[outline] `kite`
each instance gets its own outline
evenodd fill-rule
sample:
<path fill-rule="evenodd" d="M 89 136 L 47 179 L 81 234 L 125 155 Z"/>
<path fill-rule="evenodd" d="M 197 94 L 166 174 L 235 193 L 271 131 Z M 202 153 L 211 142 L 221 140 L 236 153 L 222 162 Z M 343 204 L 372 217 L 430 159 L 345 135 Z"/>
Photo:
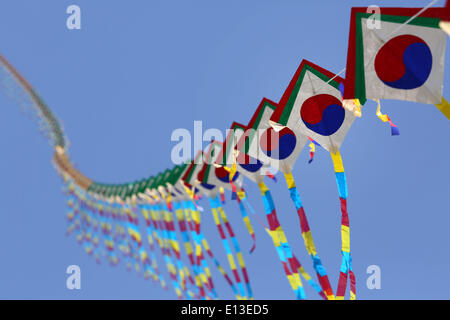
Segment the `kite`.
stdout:
<path fill-rule="evenodd" d="M 351 14 L 346 73 L 346 79 L 344 89 L 345 106 L 353 111 L 352 101 L 357 98 L 362 105 L 367 100 L 390 99 L 403 100 L 435 105 L 450 120 L 450 106 L 442 95 L 444 68 L 444 56 L 446 44 L 446 33 L 439 28 L 442 17 L 448 17 L 448 3 L 446 8 L 388 8 L 380 8 L 381 12 L 379 16 L 381 28 L 373 28 L 367 22 L 371 15 L 367 13 L 367 8 L 352 8 Z"/>
<path fill-rule="evenodd" d="M 342 100 L 340 88 L 345 80 L 307 60 L 303 60 L 280 101 L 278 107 L 270 119 L 278 126 L 286 126 L 292 128 L 299 135 L 310 137 L 330 153 L 334 166 L 340 200 L 341 214 L 341 238 L 342 246 L 341 250 L 343 259 L 336 298 L 343 299 L 345 295 L 347 277 L 349 274 L 351 281 L 351 298 L 355 300 L 355 279 L 351 264 L 349 220 L 347 210 L 347 199 L 348 195 L 347 184 L 339 149 L 355 118 L 354 114 L 342 106 Z M 299 214 L 302 231 L 309 254 L 313 257 L 317 254 L 300 198 L 291 171 L 286 171 L 285 176 L 290 192 Z M 320 280 L 321 272 L 318 268 L 318 275 Z"/>

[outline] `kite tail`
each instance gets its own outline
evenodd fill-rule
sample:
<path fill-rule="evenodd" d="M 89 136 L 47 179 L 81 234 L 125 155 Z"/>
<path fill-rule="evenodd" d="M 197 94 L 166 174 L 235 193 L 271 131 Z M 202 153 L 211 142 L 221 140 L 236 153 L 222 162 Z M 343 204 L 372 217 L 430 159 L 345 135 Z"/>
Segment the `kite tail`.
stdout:
<path fill-rule="evenodd" d="M 383 114 L 381 113 L 381 109 L 380 100 L 378 99 L 374 100 L 377 102 L 377 107 L 376 114 L 379 119 L 384 122 L 388 122 L 390 124 L 391 130 L 391 135 L 394 136 L 399 135 L 399 129 L 391 120 L 387 114 Z"/>
<path fill-rule="evenodd" d="M 327 274 L 326 270 L 322 263 L 320 258 L 317 253 L 312 234 L 309 225 L 301 200 L 300 196 L 293 177 L 292 172 L 288 171 L 290 172 L 285 173 L 285 178 L 290 194 L 291 199 L 295 206 L 299 217 L 302 235 L 304 242 L 305 247 L 312 260 L 315 271 L 319 282 L 328 299 L 334 299 L 334 294 L 331 287 Z"/>
<path fill-rule="evenodd" d="M 128 271 L 131 267 L 130 265 L 129 267 L 130 261 L 130 249 L 128 243 L 128 241 L 126 235 L 126 231 L 122 224 L 121 216 L 119 216 L 116 222 L 116 237 L 118 240 L 118 248 L 122 255 L 125 265 Z"/>
<path fill-rule="evenodd" d="M 119 259 L 117 249 L 117 243 L 114 234 L 114 227 L 115 219 L 116 217 L 112 214 L 113 210 L 111 206 L 108 206 L 105 211 L 105 221 L 104 232 L 105 246 L 108 253 L 109 261 L 110 265 L 117 266 L 119 262 Z"/>
<path fill-rule="evenodd" d="M 210 247 L 203 233 L 200 229 L 200 215 L 193 201 L 191 201 L 187 204 L 189 205 L 191 214 L 193 219 L 192 219 L 195 223 L 194 229 L 198 240 L 202 245 L 206 251 L 208 255 L 224 278 L 231 288 L 236 298 L 238 298 L 239 294 L 237 289 L 233 282 L 212 252 Z"/>
<path fill-rule="evenodd" d="M 200 297 L 202 300 L 206 299 L 206 293 L 201 280 L 200 276 L 201 272 L 195 262 L 193 250 L 191 242 L 189 235 L 187 231 L 187 227 L 182 207 L 180 203 L 174 201 L 173 206 L 175 210 L 175 219 L 177 220 L 179 229 L 181 234 L 184 245 L 185 251 L 194 274 L 195 284 L 199 291 Z"/>
<path fill-rule="evenodd" d="M 115 255 L 114 250 L 114 244 L 113 240 L 111 236 L 112 230 L 112 225 L 109 220 L 109 218 L 107 218 L 108 210 L 103 210 L 103 208 L 100 208 L 99 213 L 100 217 L 99 222 L 100 220 L 100 228 L 102 233 L 103 243 L 105 250 L 107 259 L 110 264 L 110 265 L 114 265 L 114 260 Z"/>
<path fill-rule="evenodd" d="M 241 216 L 248 231 L 253 241 L 253 244 L 249 252 L 250 254 L 255 250 L 256 246 L 256 238 L 253 227 L 250 220 L 246 209 L 244 205 L 246 198 L 245 192 L 243 190 L 239 192 L 238 193 L 237 201 L 240 209 L 241 215 Z"/>
<path fill-rule="evenodd" d="M 269 171 L 267 171 L 266 174 L 269 178 L 275 182 L 277 182 L 277 179 L 274 174 Z"/>
<path fill-rule="evenodd" d="M 139 245 L 141 246 L 137 246 L 138 253 L 143 269 L 144 275 L 144 279 L 148 279 L 151 278 L 154 282 L 158 282 L 159 279 L 150 261 L 150 258 L 147 252 L 144 247 L 145 246 Z"/>
<path fill-rule="evenodd" d="M 116 206 L 118 210 L 120 216 L 119 217 L 118 223 L 120 230 L 121 240 L 121 244 L 120 248 L 124 258 L 125 264 L 127 271 L 131 271 L 135 263 L 133 255 L 133 250 L 129 240 L 127 229 L 125 224 L 128 219 L 124 208 L 121 204 L 117 203 Z"/>
<path fill-rule="evenodd" d="M 248 295 L 248 299 L 252 300 L 253 299 L 253 295 L 251 287 L 250 281 L 243 256 L 240 247 L 230 223 L 224 209 L 220 206 L 217 208 L 224 223 L 229 235 L 231 238 L 236 254 L 239 264 L 245 283 L 247 290 Z"/>
<path fill-rule="evenodd" d="M 177 242 L 173 242 L 172 236 L 168 227 L 166 219 L 167 219 L 166 212 L 167 208 L 165 205 L 161 204 L 159 208 L 159 225 L 163 235 L 165 249 L 168 256 L 172 256 L 172 252 L 174 254 L 175 260 L 179 260 L 178 259 L 177 255 L 179 255 L 179 249 L 176 248 Z M 178 275 L 182 289 L 187 293 L 186 284 L 186 280 L 183 268 L 182 268 L 178 262 L 177 264 L 175 264 Z"/>
<path fill-rule="evenodd" d="M 134 214 L 128 204 L 122 206 L 123 213 L 124 212 L 127 219 L 125 223 L 125 229 L 127 230 L 127 234 L 130 239 L 130 247 L 132 259 L 132 262 L 134 266 L 135 271 L 139 274 L 141 273 L 141 263 L 140 265 L 141 260 L 139 254 L 139 244 L 141 243 L 140 234 L 135 230 L 137 229 L 136 225 L 137 225 Z"/>
<path fill-rule="evenodd" d="M 75 201 L 75 197 L 73 194 L 73 184 L 71 184 L 67 183 L 63 188 L 63 192 L 64 194 L 67 198 L 67 206 L 68 210 L 66 216 L 68 227 L 67 225 L 66 234 L 68 236 L 70 236 L 74 231 L 79 229 L 79 206 L 77 202 Z"/>
<path fill-rule="evenodd" d="M 224 204 L 225 204 L 226 201 L 224 188 L 222 187 L 220 187 L 219 190 L 221 203 Z"/>
<path fill-rule="evenodd" d="M 76 206 L 72 207 L 74 208 L 69 208 L 69 209 L 66 215 L 67 223 L 68 225 L 66 231 L 66 236 L 70 236 L 74 231 L 79 229 L 79 224 L 78 207 Z"/>
<path fill-rule="evenodd" d="M 293 257 L 293 262 L 295 266 L 292 267 L 297 269 L 300 274 L 321 297 L 325 300 L 329 300 L 329 299 L 322 289 L 320 285 L 315 282 L 309 274 L 308 274 L 294 254 Z"/>
<path fill-rule="evenodd" d="M 146 226 L 147 234 L 147 240 L 150 250 L 150 256 L 149 260 L 150 264 L 158 278 L 161 285 L 163 289 L 167 289 L 166 281 L 164 279 L 163 275 L 159 269 L 155 253 L 155 247 L 154 243 L 155 241 L 152 234 L 152 228 L 151 223 L 150 214 L 148 209 L 150 208 L 149 205 L 140 205 L 140 209 L 141 214 L 144 218 Z"/>
<path fill-rule="evenodd" d="M 99 226 L 100 224 L 96 216 L 95 217 L 96 213 L 95 212 L 91 212 L 92 217 L 93 221 L 93 239 L 94 251 L 93 255 L 97 263 L 97 264 L 101 264 L 101 257 L 106 255 L 105 254 L 105 250 L 103 250 L 103 246 L 101 246 L 102 241 L 101 240 L 101 234 L 99 231 Z"/>
<path fill-rule="evenodd" d="M 310 146 L 310 160 L 309 158 L 308 163 L 311 163 L 313 161 L 315 153 L 315 146 L 314 141 L 313 139 L 308 137 L 308 138 L 310 141 L 309 148 Z"/>
<path fill-rule="evenodd" d="M 123 257 L 125 261 L 126 259 L 124 252 L 124 231 L 119 220 L 121 218 L 117 215 L 113 223 L 114 224 L 113 237 L 116 244 L 117 250 L 119 254 L 122 254 L 122 258 Z M 113 211 L 117 212 L 117 208 L 113 207 Z"/>
<path fill-rule="evenodd" d="M 200 297 L 200 288 L 196 286 L 196 283 L 190 272 L 189 268 L 186 266 L 181 258 L 180 246 L 177 237 L 174 224 L 176 219 L 173 218 L 173 215 L 171 210 L 168 211 L 166 211 L 171 222 L 170 224 L 171 228 L 169 234 L 171 235 L 171 239 L 172 239 L 171 243 L 174 244 L 178 251 L 175 255 L 176 256 L 177 264 L 178 264 L 180 269 L 182 269 L 185 275 L 185 284 L 186 286 L 186 281 L 189 288 L 195 287 L 195 295 L 192 295 L 188 289 L 189 294 L 191 298 L 197 297 L 196 298 Z M 173 245 L 172 248 L 174 248 Z"/>
<path fill-rule="evenodd" d="M 133 266 L 136 273 L 137 271 L 138 275 L 141 275 L 141 269 L 139 253 L 139 249 L 136 242 L 133 239 L 129 233 L 127 234 L 130 239 L 129 244 L 130 248 L 130 252 L 132 264 L 132 268 Z"/>
<path fill-rule="evenodd" d="M 167 283 L 166 282 L 162 273 L 159 269 L 155 252 L 154 245 L 154 241 L 151 228 L 147 228 L 148 236 L 148 244 L 149 242 L 151 252 L 150 253 L 152 266 L 159 278 L 160 284 L 163 289 L 168 289 Z"/>
<path fill-rule="evenodd" d="M 350 250 L 350 235 L 349 218 L 347 210 L 347 205 L 348 189 L 342 159 L 339 150 L 334 154 L 330 152 L 334 167 L 340 200 L 341 214 L 341 242 L 342 262 L 341 266 L 337 292 L 336 293 L 336 299 L 343 300 L 345 296 L 347 284 L 347 278 L 350 274 L 350 297 L 352 300 L 356 299 L 356 280 L 353 272 L 351 263 L 352 261 Z"/>
<path fill-rule="evenodd" d="M 111 220 L 111 216 L 110 209 L 109 207 L 106 207 L 104 213 L 102 217 L 101 226 L 103 234 L 104 241 L 104 245 L 106 249 L 107 254 L 109 263 L 113 266 L 117 265 L 118 261 L 118 258 L 115 251 L 115 245 L 113 236 L 112 231 L 113 233 L 113 224 Z"/>
<path fill-rule="evenodd" d="M 93 221 L 93 237 L 94 251 L 94 255 L 95 259 L 98 264 L 101 264 L 101 256 L 105 256 L 106 252 L 105 248 L 100 244 L 102 243 L 101 238 L 102 240 L 101 224 L 100 220 L 99 213 L 96 207 L 93 206 L 90 211 Z"/>
<path fill-rule="evenodd" d="M 441 103 L 435 105 L 438 109 L 439 110 L 445 115 L 448 120 L 450 120 L 450 105 L 444 97 L 442 97 Z"/>
<path fill-rule="evenodd" d="M 160 248 L 162 254 L 174 288 L 176 294 L 179 299 L 183 299 L 183 292 L 181 288 L 181 278 L 178 274 L 177 269 L 171 258 L 171 253 L 169 249 L 168 240 L 165 236 L 166 234 L 162 228 L 162 224 L 160 220 L 160 216 L 159 211 L 161 210 L 160 205 L 153 205 L 150 211 L 152 219 L 153 227 L 154 231 L 154 235 Z"/>
<path fill-rule="evenodd" d="M 238 203 L 243 221 L 253 241 L 253 245 L 250 250 L 250 254 L 255 250 L 256 246 L 256 239 L 254 231 L 246 210 L 244 203 L 246 200 L 246 195 L 244 189 L 240 186 L 239 189 L 233 181 L 237 171 L 237 165 L 235 160 L 229 172 L 229 178 L 230 176 L 229 182 L 232 188 L 232 195 L 233 193 L 232 199 L 235 199 Z"/>
<path fill-rule="evenodd" d="M 165 228 L 168 235 L 169 242 L 171 247 L 174 254 L 180 276 L 182 280 L 182 287 L 185 291 L 188 299 L 193 298 L 195 295 L 190 292 L 189 287 L 187 282 L 188 280 L 190 285 L 195 285 L 195 283 L 187 267 L 186 267 L 181 259 L 180 248 L 179 242 L 178 242 L 175 230 L 174 221 L 172 213 L 168 208 L 167 203 L 163 202 L 162 206 L 163 210 L 162 211 Z"/>
<path fill-rule="evenodd" d="M 199 274 L 201 280 L 205 285 L 213 299 L 217 299 L 217 293 L 212 279 L 210 270 L 202 251 L 202 247 L 200 235 L 195 232 L 195 225 L 191 219 L 189 211 L 190 209 L 190 203 L 187 201 L 183 201 L 183 207 L 184 215 L 192 237 L 194 243 L 195 249 L 195 257 L 194 264 L 197 266 Z"/>
<path fill-rule="evenodd" d="M 278 220 L 274 204 L 269 190 L 262 180 L 258 185 L 261 192 L 267 219 L 270 228 L 266 230 L 271 237 L 276 250 L 278 254 L 286 276 L 298 300 L 306 299 L 306 297 L 300 276 L 295 268 L 292 269 L 293 261 L 288 261 L 289 259 L 293 259 L 291 250 L 283 230 Z"/>
<path fill-rule="evenodd" d="M 141 234 L 139 230 L 137 213 L 136 212 L 136 207 L 131 208 L 131 220 L 127 224 L 128 228 L 128 232 L 131 237 L 134 241 L 135 249 L 137 252 L 141 262 L 144 274 L 144 278 L 148 279 L 150 276 L 156 283 L 160 280 L 158 275 L 154 267 L 154 265 L 151 261 L 149 256 L 147 252 L 142 244 L 142 238 Z"/>
<path fill-rule="evenodd" d="M 154 266 L 154 268 L 160 276 L 160 284 L 164 289 L 168 289 L 167 283 L 164 279 L 162 272 L 158 270 L 157 262 L 155 254 L 155 247 L 154 243 L 156 242 L 161 251 L 163 255 L 163 259 L 165 260 L 165 256 L 162 241 L 159 236 L 155 229 L 153 220 L 152 215 L 154 215 L 153 207 L 150 205 L 146 205 L 146 207 L 141 210 L 142 215 L 143 215 L 146 222 L 147 239 L 150 247 L 152 259 Z M 170 276 L 172 277 L 171 270 L 166 263 L 167 272 L 168 271 Z"/>
<path fill-rule="evenodd" d="M 248 298 L 246 296 L 245 290 L 236 266 L 235 260 L 230 247 L 223 227 L 221 221 L 219 214 L 219 208 L 221 208 L 219 199 L 217 198 L 209 198 L 212 212 L 214 220 L 223 244 L 228 260 L 231 269 L 234 276 L 235 281 L 239 290 L 239 294 L 236 298 L 239 300 Z M 234 234 L 229 234 L 232 239 L 234 238 Z"/>
<path fill-rule="evenodd" d="M 125 236 L 126 232 L 122 225 L 122 219 L 119 208 L 118 208 L 117 204 L 114 204 L 110 207 L 113 219 L 112 222 L 112 233 L 111 235 L 115 244 L 115 249 L 119 255 L 121 254 L 124 262 L 127 264 L 129 259 L 128 254 L 126 251 L 126 238 Z M 117 255 L 117 265 L 119 262 L 119 258 Z"/>
<path fill-rule="evenodd" d="M 84 224 L 83 211 L 82 205 L 79 201 L 74 204 L 74 223 L 75 227 L 74 228 L 75 232 L 75 236 L 78 243 L 79 244 L 83 247 L 85 246 L 83 245 L 84 239 L 84 227 L 83 222 Z"/>
<path fill-rule="evenodd" d="M 86 253 L 90 256 L 92 255 L 93 251 L 92 237 L 91 228 L 90 226 L 92 222 L 91 222 L 90 218 L 87 213 L 85 204 L 82 201 L 81 206 L 81 227 L 82 241 L 82 245 Z"/>

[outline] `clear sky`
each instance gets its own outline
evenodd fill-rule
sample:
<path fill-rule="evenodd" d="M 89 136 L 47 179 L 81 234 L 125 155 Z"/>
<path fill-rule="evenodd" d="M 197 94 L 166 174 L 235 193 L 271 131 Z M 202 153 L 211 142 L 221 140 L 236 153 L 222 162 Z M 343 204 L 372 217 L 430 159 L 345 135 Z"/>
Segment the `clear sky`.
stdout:
<path fill-rule="evenodd" d="M 263 96 L 278 101 L 301 60 L 306 58 L 336 73 L 346 65 L 350 7 L 372 5 L 378 1 L 138 1 L 97 1 L 77 0 L 43 1 L 7 0 L 0 3 L 0 50 L 29 80 L 61 120 L 70 141 L 70 153 L 79 169 L 97 181 L 119 183 L 147 177 L 170 166 L 171 134 L 176 127 L 192 130 L 194 120 L 202 120 L 204 128 L 227 129 L 234 120 L 246 124 Z M 382 101 L 382 107 L 400 128 L 401 136 L 391 138 L 389 126 L 375 117 L 376 103 L 368 102 L 363 110 L 363 117 L 355 121 L 341 149 L 349 186 L 348 210 L 350 214 L 353 266 L 357 279 L 357 296 L 363 299 L 417 299 L 448 298 L 450 259 L 448 232 L 450 221 L 449 195 L 450 123 L 434 106 L 396 101 Z M 66 238 L 66 207 L 59 179 L 50 162 L 52 151 L 32 120 L 22 115 L 16 103 L 0 91 L 0 298 L 65 299 L 176 299 L 173 290 L 166 291 L 121 266 L 98 265 L 86 255 L 73 237 Z M 335 289 L 340 265 L 339 203 L 331 161 L 327 151 L 318 150 L 314 163 L 307 165 L 308 151 L 303 150 L 294 172 L 320 255 Z M 257 242 L 256 252 L 248 255 L 251 241 L 241 220 L 237 205 L 229 201 L 225 206 L 242 247 L 256 299 L 294 299 L 269 238 L 254 218 Z M 281 221 L 295 252 L 310 272 L 312 268 L 301 238 L 297 215 L 281 175 L 277 184 L 269 181 Z M 203 229 L 224 266 L 226 259 L 207 204 L 204 200 Z M 66 290 L 66 267 L 72 264 L 80 265 L 82 274 L 82 290 Z M 72 4 L 80 5 L 82 14 L 82 30 L 66 29 L 66 7 Z M 381 290 L 370 290 L 366 287 L 367 269 L 371 264 L 381 267 Z M 257 188 L 248 180 L 249 201 L 262 217 L 263 209 Z M 212 267 L 220 298 L 232 298 L 232 292 Z M 450 76 L 447 64 L 443 95 L 450 98 Z M 402 6 L 406 1 L 379 1 L 383 5 Z M 307 286 L 307 297 L 316 298 L 316 294 Z M 423 6 L 430 1 L 413 1 L 412 5 Z"/>

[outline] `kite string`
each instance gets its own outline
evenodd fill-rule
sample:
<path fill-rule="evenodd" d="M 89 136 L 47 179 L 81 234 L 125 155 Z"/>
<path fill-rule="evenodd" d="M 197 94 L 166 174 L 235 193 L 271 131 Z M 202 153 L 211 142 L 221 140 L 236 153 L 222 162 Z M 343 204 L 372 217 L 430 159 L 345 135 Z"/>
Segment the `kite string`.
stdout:
<path fill-rule="evenodd" d="M 407 21 L 400 25 L 393 31 L 386 36 L 385 35 L 385 40 L 386 38 L 391 36 L 400 30 L 407 24 L 408 24 L 413 20 L 419 16 L 428 9 L 432 6 L 437 2 L 440 0 L 433 0 L 426 6 L 419 11 L 414 15 L 407 20 Z"/>

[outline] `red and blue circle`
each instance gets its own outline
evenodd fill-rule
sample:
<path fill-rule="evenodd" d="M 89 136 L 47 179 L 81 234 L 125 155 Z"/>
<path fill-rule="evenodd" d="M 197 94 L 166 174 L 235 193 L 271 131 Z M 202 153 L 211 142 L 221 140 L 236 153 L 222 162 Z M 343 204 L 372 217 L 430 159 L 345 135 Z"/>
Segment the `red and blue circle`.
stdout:
<path fill-rule="evenodd" d="M 237 158 L 237 161 L 242 168 L 247 171 L 254 173 L 258 171 L 263 165 L 263 163 L 257 159 L 249 156 L 249 155 L 240 152 Z"/>
<path fill-rule="evenodd" d="M 215 185 L 213 185 L 206 183 L 203 182 L 199 184 L 201 185 L 201 186 L 206 189 L 211 190 L 215 188 Z"/>
<path fill-rule="evenodd" d="M 291 155 L 295 148 L 296 144 L 296 137 L 293 131 L 286 127 L 281 130 L 277 133 L 273 128 L 269 128 L 261 135 L 260 142 L 260 146 L 263 152 L 268 156 L 275 159 L 281 160 L 285 159 Z"/>
<path fill-rule="evenodd" d="M 386 42 L 381 48 L 376 55 L 374 65 L 376 73 L 380 80 L 389 87 L 408 90 L 417 88 L 423 85 L 427 80 L 431 72 L 433 60 L 431 50 L 425 41 L 417 36 L 408 34 L 395 37 Z"/>
<path fill-rule="evenodd" d="M 216 177 L 221 181 L 225 183 L 230 183 L 230 173 L 225 168 L 221 167 L 216 167 L 215 170 Z M 239 174 L 237 171 L 234 175 L 232 180 L 233 182 L 238 178 Z"/>
<path fill-rule="evenodd" d="M 307 128 L 318 134 L 325 136 L 329 136 L 335 133 L 341 126 L 345 119 L 345 111 L 340 100 L 333 95 L 325 94 L 319 94 L 306 99 L 303 103 L 300 112 L 301 118 Z"/>

